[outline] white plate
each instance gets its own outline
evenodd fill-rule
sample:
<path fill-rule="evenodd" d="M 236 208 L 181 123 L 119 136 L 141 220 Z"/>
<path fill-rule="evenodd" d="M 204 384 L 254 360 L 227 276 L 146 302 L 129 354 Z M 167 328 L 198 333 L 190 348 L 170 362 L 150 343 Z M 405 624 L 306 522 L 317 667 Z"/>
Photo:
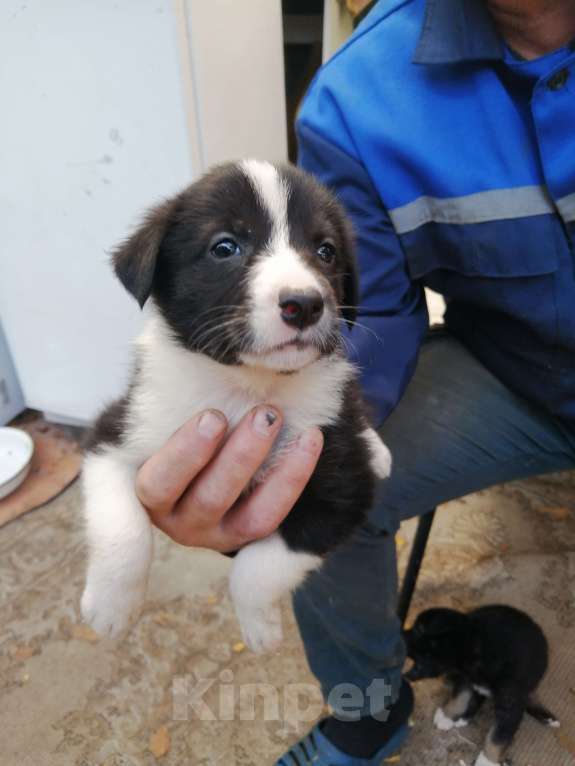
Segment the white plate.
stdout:
<path fill-rule="evenodd" d="M 34 449 L 33 441 L 27 433 L 19 429 L 3 426 L 0 430 L 0 499 L 5 497 L 16 489 L 24 480 L 28 474 Z"/>

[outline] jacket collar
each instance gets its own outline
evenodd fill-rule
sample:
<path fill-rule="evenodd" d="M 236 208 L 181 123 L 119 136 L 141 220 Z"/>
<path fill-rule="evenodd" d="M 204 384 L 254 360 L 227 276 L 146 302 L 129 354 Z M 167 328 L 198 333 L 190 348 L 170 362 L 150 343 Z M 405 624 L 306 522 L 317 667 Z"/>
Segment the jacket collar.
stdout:
<path fill-rule="evenodd" d="M 485 4 L 485 0 L 427 0 L 424 22 L 413 60 L 416 64 L 450 64 L 482 60 L 500 60 L 503 56 L 503 43 L 498 34 Z"/>

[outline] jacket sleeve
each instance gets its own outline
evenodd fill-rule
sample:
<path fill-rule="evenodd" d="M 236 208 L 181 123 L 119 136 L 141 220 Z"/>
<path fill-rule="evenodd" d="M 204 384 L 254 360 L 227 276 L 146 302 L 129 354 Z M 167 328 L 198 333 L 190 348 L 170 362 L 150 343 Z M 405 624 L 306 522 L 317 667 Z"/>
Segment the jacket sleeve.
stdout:
<path fill-rule="evenodd" d="M 360 367 L 363 392 L 374 417 L 375 424 L 379 426 L 398 403 L 415 368 L 419 347 L 428 327 L 428 315 L 423 289 L 409 278 L 402 247 L 378 194 L 361 162 L 321 134 L 301 116 L 297 124 L 299 156 L 297 163 L 333 190 L 350 215 L 355 230 L 360 282 L 360 296 L 357 321 L 360 326 L 354 326 L 346 342 L 350 358 Z"/>

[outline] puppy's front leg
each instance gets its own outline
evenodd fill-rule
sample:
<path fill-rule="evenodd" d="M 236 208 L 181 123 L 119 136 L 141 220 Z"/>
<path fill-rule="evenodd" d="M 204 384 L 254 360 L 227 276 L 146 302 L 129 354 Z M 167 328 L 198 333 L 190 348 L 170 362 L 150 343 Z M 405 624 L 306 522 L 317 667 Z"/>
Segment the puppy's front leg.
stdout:
<path fill-rule="evenodd" d="M 81 603 L 82 618 L 101 635 L 113 638 L 124 632 L 143 604 L 152 556 L 152 528 L 147 515 L 135 495 L 135 470 L 112 453 L 88 454 L 84 462 L 83 475 L 85 499 L 84 512 L 89 551 L 89 559 L 86 584 Z"/>
<path fill-rule="evenodd" d="M 269 651 L 277 647 L 282 639 L 281 614 L 279 604 L 281 597 L 299 586 L 307 574 L 321 565 L 322 557 L 308 553 L 293 551 L 285 543 L 280 533 L 277 532 L 266 538 L 249 544 L 238 553 L 234 560 L 230 581 L 230 591 L 245 643 L 255 652 Z"/>
<path fill-rule="evenodd" d="M 461 728 L 466 726 L 479 710 L 485 698 L 477 693 L 469 684 L 463 683 L 459 683 L 454 686 L 451 698 L 443 708 L 440 707 L 435 711 L 434 722 L 435 727 L 443 731 L 449 731 L 454 728 Z"/>

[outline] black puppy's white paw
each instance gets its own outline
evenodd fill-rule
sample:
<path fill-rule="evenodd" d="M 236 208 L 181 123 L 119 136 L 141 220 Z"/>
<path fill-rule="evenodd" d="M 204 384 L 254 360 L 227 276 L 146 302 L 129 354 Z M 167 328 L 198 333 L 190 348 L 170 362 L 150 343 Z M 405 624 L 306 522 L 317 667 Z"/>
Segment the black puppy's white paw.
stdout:
<path fill-rule="evenodd" d="M 474 763 L 474 766 L 506 766 L 506 762 L 499 763 L 491 761 L 485 754 L 483 751 L 481 751 Z"/>
<path fill-rule="evenodd" d="M 469 721 L 465 718 L 451 719 L 440 706 L 436 711 L 434 717 L 434 725 L 438 730 L 445 731 L 449 731 L 455 728 L 462 728 L 468 725 Z"/>

